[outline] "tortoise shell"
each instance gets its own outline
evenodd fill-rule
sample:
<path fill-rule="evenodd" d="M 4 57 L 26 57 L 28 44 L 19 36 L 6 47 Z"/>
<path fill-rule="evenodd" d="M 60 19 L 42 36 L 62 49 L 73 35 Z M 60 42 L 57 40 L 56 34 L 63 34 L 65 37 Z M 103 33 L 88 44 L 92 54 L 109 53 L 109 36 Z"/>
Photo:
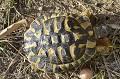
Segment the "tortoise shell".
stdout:
<path fill-rule="evenodd" d="M 81 66 L 87 61 L 94 56 L 95 52 L 96 41 L 94 32 L 88 17 L 84 16 L 79 16 L 75 14 L 71 14 L 65 13 L 67 14 L 46 14 L 42 16 L 37 17 L 31 24 L 29 29 L 28 29 L 24 35 L 24 39 L 25 45 L 24 49 L 26 53 L 28 59 L 30 63 L 34 64 L 37 68 L 38 69 L 48 73 L 49 72 L 57 73 L 76 67 Z"/>

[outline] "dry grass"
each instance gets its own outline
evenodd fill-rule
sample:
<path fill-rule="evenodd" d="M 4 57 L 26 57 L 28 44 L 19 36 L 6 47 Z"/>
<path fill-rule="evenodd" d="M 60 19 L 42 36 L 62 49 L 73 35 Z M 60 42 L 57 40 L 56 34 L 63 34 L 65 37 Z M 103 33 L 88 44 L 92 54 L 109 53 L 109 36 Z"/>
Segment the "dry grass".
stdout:
<path fill-rule="evenodd" d="M 54 13 L 63 12 L 76 13 L 80 13 L 86 8 L 90 10 L 93 14 L 98 14 L 98 15 L 101 19 L 100 25 L 101 24 L 106 26 L 108 24 L 113 24 L 117 27 L 110 26 L 112 27 L 112 29 L 108 37 L 110 39 L 113 46 L 108 56 L 104 56 L 99 53 L 97 53 L 95 57 L 88 62 L 90 63 L 85 64 L 85 66 L 91 68 L 93 71 L 94 69 L 95 78 L 92 79 L 120 79 L 120 28 L 120 2 L 119 0 L 72 0 L 60 0 L 62 1 L 56 0 L 30 0 L 4 0 L 0 2 L 0 30 L 1 30 L 7 27 L 15 22 L 24 18 L 32 17 L 36 17 L 45 13 Z M 40 71 L 34 71 L 31 67 L 30 63 L 27 60 L 25 56 L 25 52 L 22 50 L 23 46 L 23 35 L 27 28 L 25 26 L 21 26 L 19 29 L 13 32 L 3 39 L 0 39 L 0 79 L 55 79 L 57 75 L 60 79 L 79 79 L 79 70 L 75 71 L 73 74 L 72 70 L 62 74 L 49 74 L 43 73 Z M 5 1 L 12 1 L 10 2 L 3 2 Z M 84 4 L 84 8 L 83 6 Z"/>

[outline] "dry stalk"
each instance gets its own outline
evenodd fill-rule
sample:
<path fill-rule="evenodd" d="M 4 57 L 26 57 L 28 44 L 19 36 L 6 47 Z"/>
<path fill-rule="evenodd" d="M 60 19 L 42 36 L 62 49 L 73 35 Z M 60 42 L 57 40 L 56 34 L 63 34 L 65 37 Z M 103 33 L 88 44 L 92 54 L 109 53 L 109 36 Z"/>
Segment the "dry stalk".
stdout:
<path fill-rule="evenodd" d="M 33 18 L 29 18 L 27 19 L 23 19 L 11 25 L 4 29 L 0 32 L 0 39 L 5 37 L 7 35 L 16 30 L 21 26 L 24 24 L 26 24 L 28 27 L 34 19 Z"/>

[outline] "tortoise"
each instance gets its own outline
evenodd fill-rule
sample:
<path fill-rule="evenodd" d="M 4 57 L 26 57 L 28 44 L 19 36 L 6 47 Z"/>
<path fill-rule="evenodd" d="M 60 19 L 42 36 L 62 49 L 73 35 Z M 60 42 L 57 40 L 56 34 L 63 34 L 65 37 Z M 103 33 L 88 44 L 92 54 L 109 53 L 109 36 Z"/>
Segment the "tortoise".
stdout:
<path fill-rule="evenodd" d="M 80 15 L 76 14 L 64 13 L 48 14 L 48 13 L 38 17 L 32 22 L 29 29 L 25 32 L 24 37 L 24 45 L 25 45 L 24 49 L 29 62 L 32 64 L 34 64 L 35 67 L 40 70 L 47 73 L 56 73 L 63 72 L 69 69 L 77 67 L 82 65 L 89 60 L 95 55 L 96 51 L 96 39 L 102 38 L 106 36 L 107 34 L 107 27 L 95 27 L 93 26 L 95 21 L 97 17 L 93 16 L 87 10 Z"/>

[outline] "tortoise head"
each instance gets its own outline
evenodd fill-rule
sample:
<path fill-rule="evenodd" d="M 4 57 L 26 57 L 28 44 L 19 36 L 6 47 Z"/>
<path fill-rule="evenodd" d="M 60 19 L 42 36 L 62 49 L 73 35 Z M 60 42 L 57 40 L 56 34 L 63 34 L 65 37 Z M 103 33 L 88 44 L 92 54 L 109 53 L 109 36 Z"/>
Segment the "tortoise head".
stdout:
<path fill-rule="evenodd" d="M 102 38 L 106 37 L 109 33 L 110 31 L 110 27 L 102 25 L 103 24 L 99 24 L 99 20 L 100 21 L 98 17 L 89 12 L 89 10 L 85 10 L 82 14 L 83 16 L 87 16 L 90 20 L 91 24 L 93 27 L 96 37 L 97 38 Z"/>
<path fill-rule="evenodd" d="M 107 36 L 108 36 L 108 35 L 110 31 L 110 27 L 106 26 L 105 26 L 99 25 L 101 26 L 96 26 L 95 25 L 94 30 L 96 37 L 97 38 L 103 38 Z"/>

